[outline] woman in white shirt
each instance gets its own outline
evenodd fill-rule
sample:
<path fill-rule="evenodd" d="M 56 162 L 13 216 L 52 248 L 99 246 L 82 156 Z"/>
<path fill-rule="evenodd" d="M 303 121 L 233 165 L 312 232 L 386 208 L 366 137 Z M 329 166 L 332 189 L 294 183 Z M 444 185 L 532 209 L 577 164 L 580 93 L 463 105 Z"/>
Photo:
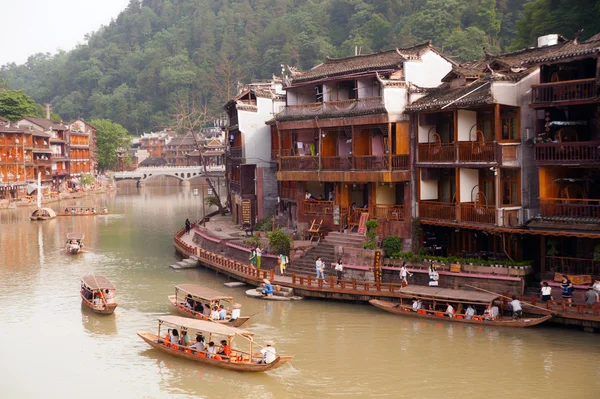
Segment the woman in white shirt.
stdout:
<path fill-rule="evenodd" d="M 549 285 L 548 282 L 544 282 L 542 287 L 541 290 L 542 299 L 543 301 L 547 301 L 552 300 L 552 289 Z"/>
<path fill-rule="evenodd" d="M 446 312 L 448 316 L 448 317 L 453 318 L 454 312 L 455 312 L 454 309 L 450 303 L 448 303 L 447 306 Z"/>

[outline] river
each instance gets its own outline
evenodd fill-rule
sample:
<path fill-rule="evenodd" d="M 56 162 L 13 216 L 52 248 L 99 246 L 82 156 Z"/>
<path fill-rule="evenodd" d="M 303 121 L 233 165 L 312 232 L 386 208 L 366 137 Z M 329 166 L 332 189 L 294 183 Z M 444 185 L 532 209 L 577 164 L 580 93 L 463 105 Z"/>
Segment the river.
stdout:
<path fill-rule="evenodd" d="M 258 398 L 352 397 L 425 398 L 593 398 L 600 388 L 600 335 L 560 328 L 505 329 L 420 321 L 391 315 L 364 304 L 318 300 L 273 303 L 244 297 L 244 289 L 223 288 L 225 278 L 205 269 L 175 271 L 168 267 L 174 261 L 172 234 L 182 226 L 186 216 L 193 220 L 202 214 L 200 201 L 189 187 L 121 187 L 117 192 L 52 205 L 57 211 L 61 206 L 94 204 L 108 207 L 111 215 L 91 217 L 61 217 L 45 222 L 29 222 L 31 209 L 0 210 L 0 398 Z M 175 285 L 186 282 L 197 283 L 231 293 L 242 306 L 242 315 L 255 314 L 247 327 L 261 340 L 274 339 L 277 352 L 296 355 L 291 363 L 273 372 L 258 374 L 233 372 L 199 365 L 153 350 L 136 335 L 137 331 L 155 331 L 157 316 L 171 313 L 167 295 L 173 294 Z M 102 274 L 116 283 L 119 308 L 114 316 L 98 316 L 81 307 L 78 278 L 87 274 Z M 84 231 L 87 253 L 68 257 L 63 250 L 67 232 Z"/>

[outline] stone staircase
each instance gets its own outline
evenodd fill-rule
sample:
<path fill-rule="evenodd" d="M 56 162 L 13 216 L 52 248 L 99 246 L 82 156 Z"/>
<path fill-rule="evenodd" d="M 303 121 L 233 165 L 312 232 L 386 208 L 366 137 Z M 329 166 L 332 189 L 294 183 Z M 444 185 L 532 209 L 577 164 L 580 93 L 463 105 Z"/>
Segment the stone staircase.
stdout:
<path fill-rule="evenodd" d="M 294 273 L 302 275 L 310 275 L 316 278 L 316 268 L 315 266 L 316 258 L 320 256 L 325 264 L 325 275 L 328 275 L 328 271 L 331 269 L 331 265 L 334 261 L 334 246 L 323 241 L 317 245 L 317 246 L 310 250 L 301 258 L 288 265 L 286 272 L 286 275 L 290 275 Z"/>
<path fill-rule="evenodd" d="M 185 269 L 198 267 L 198 258 L 195 256 L 191 256 L 190 258 L 184 259 L 181 261 L 173 263 L 175 264 L 170 265 L 171 268 L 176 269 Z"/>
<path fill-rule="evenodd" d="M 363 248 L 363 244 L 366 240 L 366 237 L 355 233 L 350 233 L 330 232 L 325 238 L 322 242 L 328 244 L 335 246 L 340 246 L 357 248 L 361 249 Z"/>

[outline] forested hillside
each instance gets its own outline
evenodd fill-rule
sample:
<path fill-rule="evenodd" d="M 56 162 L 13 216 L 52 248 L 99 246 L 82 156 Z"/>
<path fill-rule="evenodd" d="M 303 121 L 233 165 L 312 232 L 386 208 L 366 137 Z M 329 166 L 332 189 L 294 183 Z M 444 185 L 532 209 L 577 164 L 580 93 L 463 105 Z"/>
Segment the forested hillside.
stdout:
<path fill-rule="evenodd" d="M 236 82 L 269 77 L 280 72 L 282 63 L 306 69 L 323 61 L 326 56 L 346 56 L 354 54 L 355 45 L 364 53 L 396 46 L 408 46 L 428 40 L 460 61 L 483 56 L 483 48 L 492 53 L 504 50 L 512 43 L 520 11 L 527 0 L 132 0 L 127 8 L 109 26 L 89 35 L 87 43 L 71 51 L 54 55 L 40 54 L 32 56 L 25 65 L 5 65 L 0 72 L 2 77 L 8 80 L 11 88 L 22 88 L 39 103 L 49 103 L 65 120 L 81 116 L 88 118 L 108 118 L 137 133 L 167 124 L 173 104 L 179 100 L 205 101 L 218 111 L 225 100 L 234 94 Z"/>

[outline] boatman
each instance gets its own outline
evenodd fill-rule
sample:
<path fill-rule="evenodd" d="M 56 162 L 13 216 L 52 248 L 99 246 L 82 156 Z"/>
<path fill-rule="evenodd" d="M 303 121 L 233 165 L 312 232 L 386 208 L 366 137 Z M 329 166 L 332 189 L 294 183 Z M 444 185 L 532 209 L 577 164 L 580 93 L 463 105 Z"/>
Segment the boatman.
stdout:
<path fill-rule="evenodd" d="M 520 319 L 522 316 L 522 306 L 520 301 L 513 295 L 510 304 L 512 307 L 513 313 L 512 318 L 516 320 L 516 319 Z"/>
<path fill-rule="evenodd" d="M 261 353 L 263 357 L 262 359 L 257 362 L 260 364 L 269 364 L 273 362 L 276 358 L 276 351 L 274 347 L 273 348 L 274 342 L 272 341 L 266 341 L 265 343 L 266 347 L 261 350 L 260 353 Z"/>
<path fill-rule="evenodd" d="M 239 303 L 235 303 L 232 307 L 231 317 L 230 321 L 234 321 L 235 320 L 241 316 L 241 306 Z"/>

